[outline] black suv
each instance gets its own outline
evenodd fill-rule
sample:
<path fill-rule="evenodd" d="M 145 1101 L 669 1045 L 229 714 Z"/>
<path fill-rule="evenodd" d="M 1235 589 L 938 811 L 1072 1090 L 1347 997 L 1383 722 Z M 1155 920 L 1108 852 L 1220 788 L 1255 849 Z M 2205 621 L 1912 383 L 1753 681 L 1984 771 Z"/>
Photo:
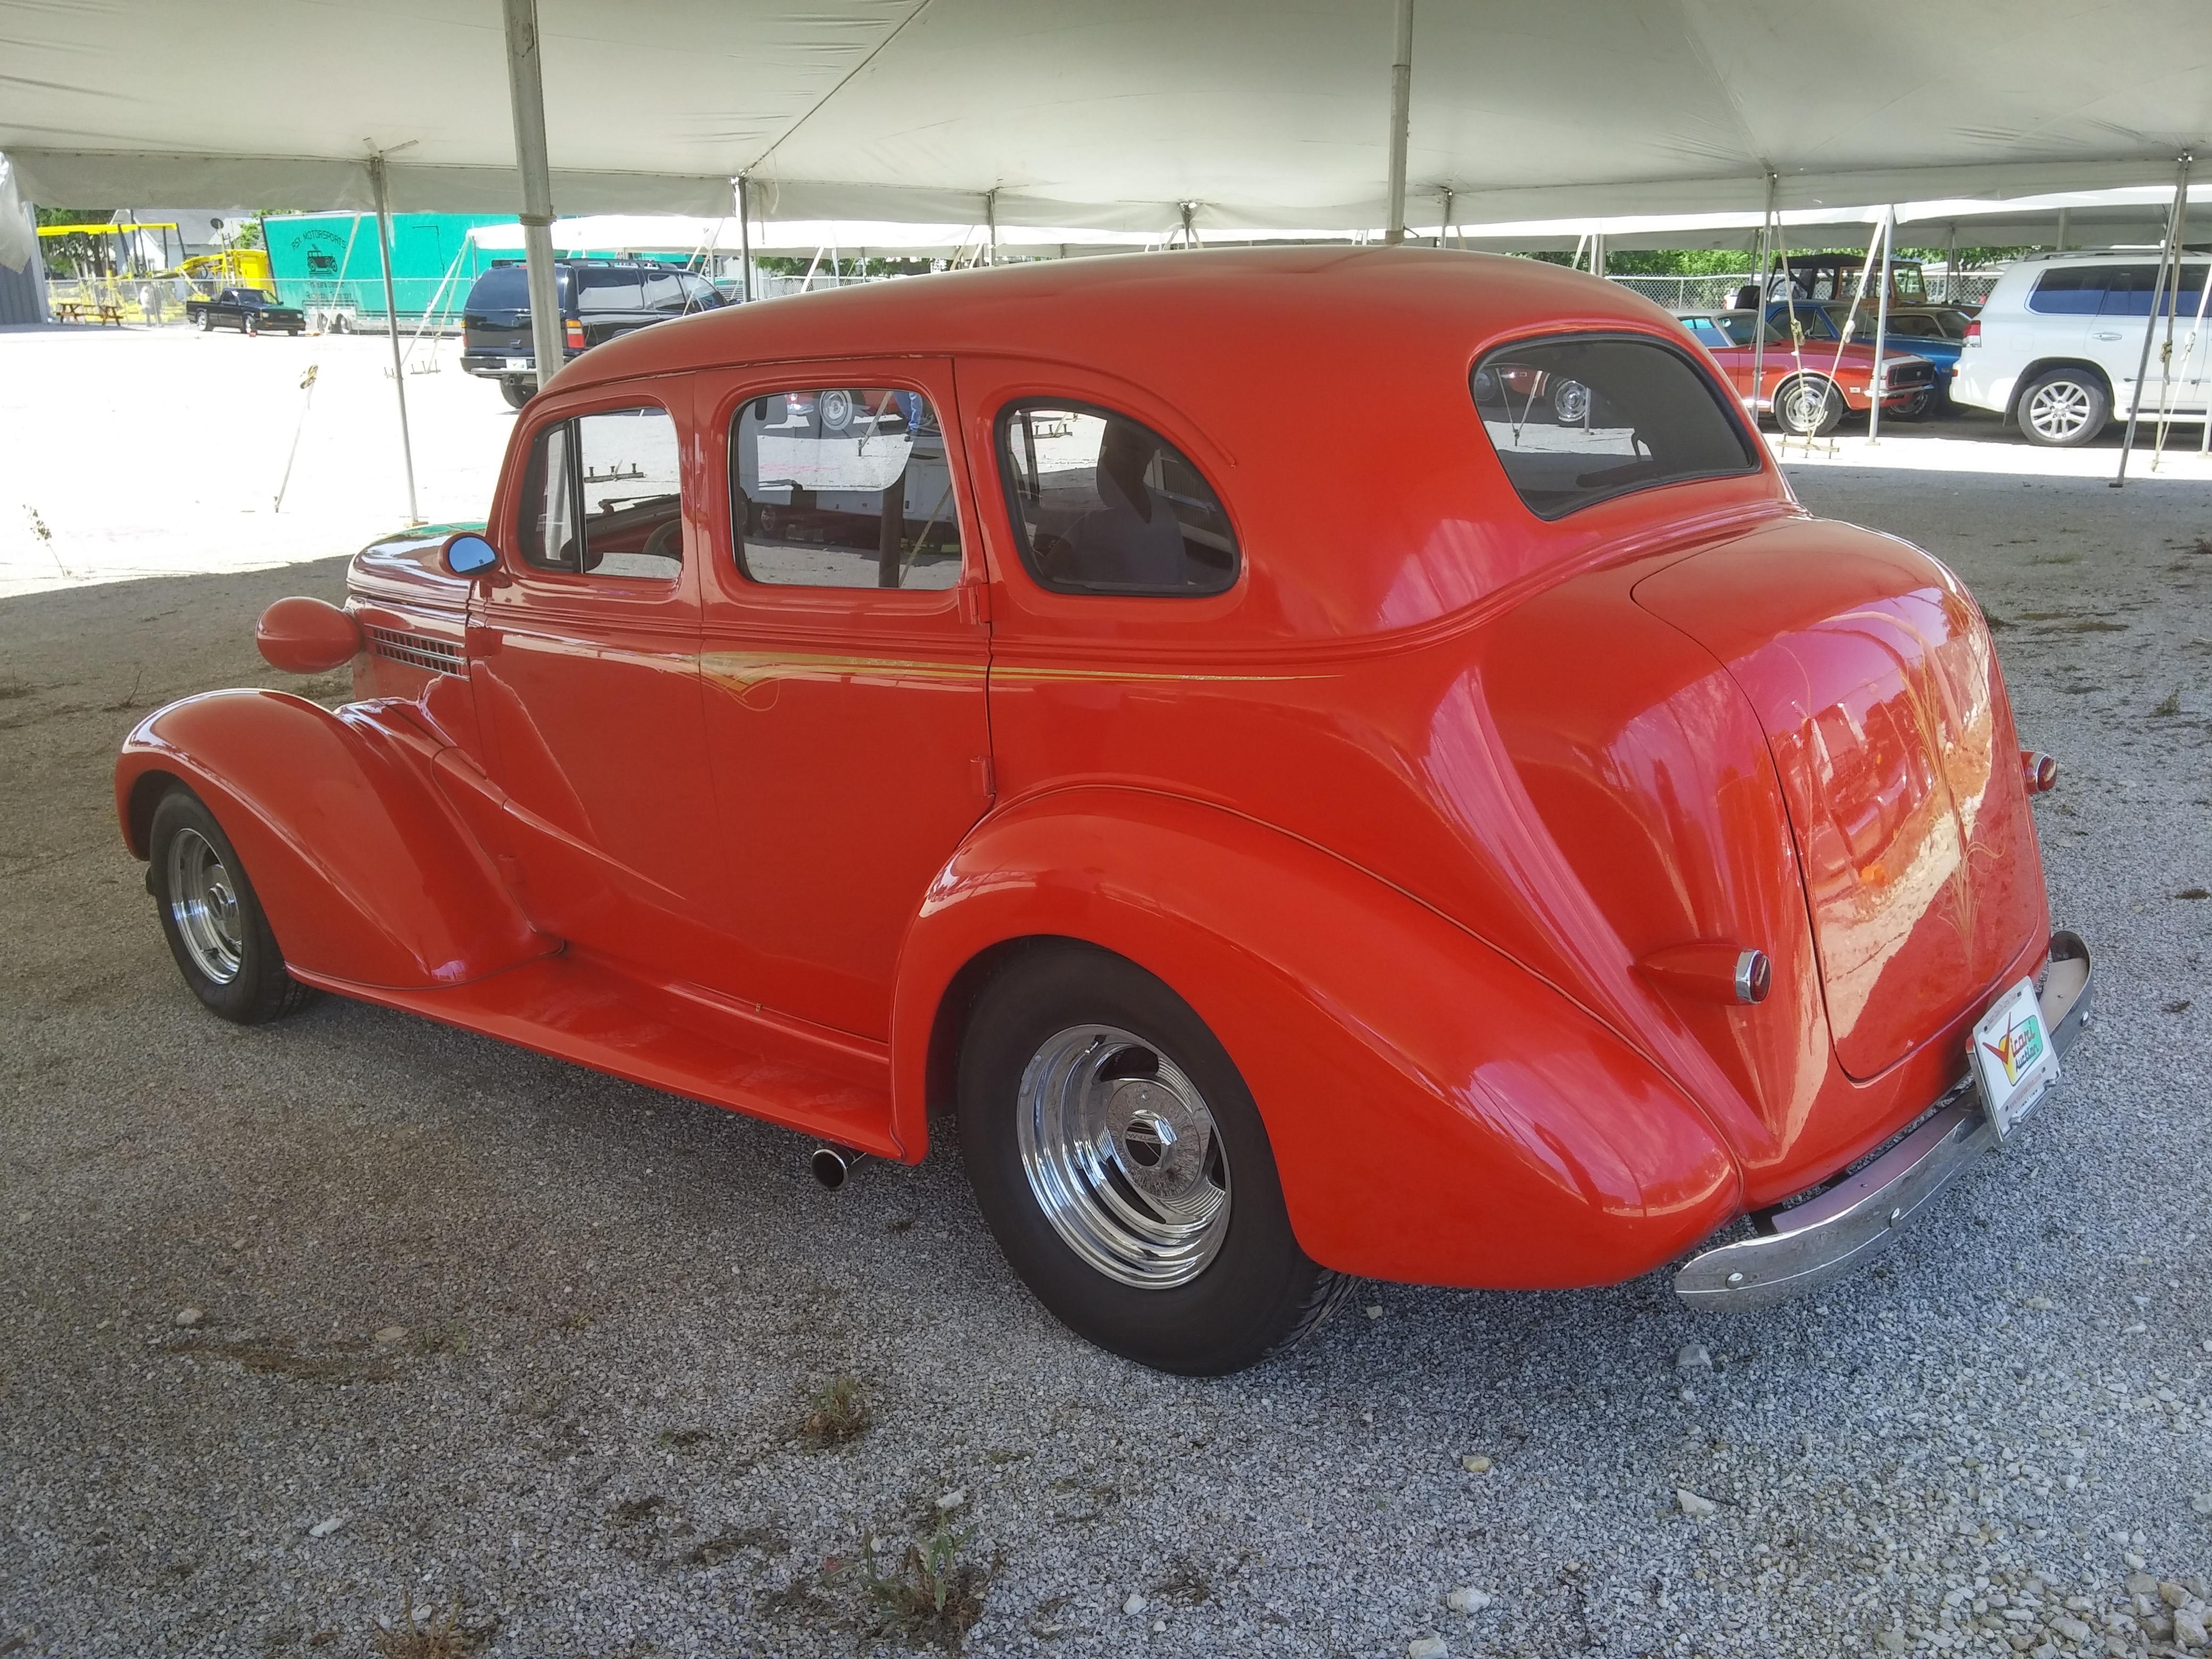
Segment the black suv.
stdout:
<path fill-rule="evenodd" d="M 667 264 L 643 260 L 570 259 L 556 262 L 556 272 L 568 358 L 622 334 L 680 316 L 721 307 L 726 301 L 707 278 Z M 465 304 L 462 366 L 469 374 L 498 380 L 509 404 L 519 410 L 538 389 L 526 265 L 502 260 L 477 279 Z"/>

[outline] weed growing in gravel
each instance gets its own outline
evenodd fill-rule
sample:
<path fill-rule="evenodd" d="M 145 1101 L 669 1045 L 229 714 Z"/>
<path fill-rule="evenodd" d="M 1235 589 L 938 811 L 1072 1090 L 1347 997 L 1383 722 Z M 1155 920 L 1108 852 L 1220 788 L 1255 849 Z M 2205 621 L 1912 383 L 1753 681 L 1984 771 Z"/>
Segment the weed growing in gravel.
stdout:
<path fill-rule="evenodd" d="M 417 1340 L 415 1349 L 417 1354 L 424 1357 L 443 1354 L 465 1357 L 470 1351 L 470 1339 L 465 1328 L 458 1322 L 447 1321 L 426 1329 Z"/>
<path fill-rule="evenodd" d="M 2152 710 L 2154 717 L 2169 717 L 2179 715 L 2182 711 L 2180 703 L 2181 691 L 2179 686 L 2176 688 Z"/>
<path fill-rule="evenodd" d="M 810 1397 L 809 1410 L 799 1430 L 802 1441 L 817 1449 L 849 1443 L 865 1434 L 872 1425 L 872 1417 L 856 1378 L 840 1376 Z"/>
<path fill-rule="evenodd" d="M 462 1605 L 458 1591 L 449 1611 L 419 1622 L 410 1590 L 403 1590 L 403 1616 L 391 1629 L 380 1629 L 374 1635 L 374 1647 L 380 1659 L 465 1659 L 484 1645 L 495 1632 L 493 1627 L 465 1626 Z"/>
<path fill-rule="evenodd" d="M 995 1559 L 989 1568 L 958 1558 L 972 1538 L 972 1531 L 952 1532 L 942 1521 L 928 1536 L 908 1544 L 895 1571 L 888 1577 L 878 1573 L 872 1541 L 864 1533 L 861 1542 L 865 1588 L 878 1610 L 877 1635 L 894 1635 L 910 1642 L 933 1641 L 949 1653 L 958 1653 L 968 1632 L 981 1617 L 989 1582 L 999 1565 Z"/>

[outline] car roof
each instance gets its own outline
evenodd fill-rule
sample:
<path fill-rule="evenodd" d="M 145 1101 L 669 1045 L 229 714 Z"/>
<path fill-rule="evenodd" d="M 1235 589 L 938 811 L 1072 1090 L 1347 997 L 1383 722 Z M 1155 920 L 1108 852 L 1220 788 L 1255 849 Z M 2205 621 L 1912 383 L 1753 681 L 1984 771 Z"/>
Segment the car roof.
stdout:
<path fill-rule="evenodd" d="M 1532 591 L 1554 572 L 1692 511 L 1791 509 L 1775 470 L 1618 497 L 1547 526 L 1520 506 L 1485 438 L 1468 382 L 1474 361 L 1492 346 L 1536 335 L 1634 331 L 1674 348 L 1684 332 L 1663 308 L 1620 284 L 1540 261 L 1445 249 L 1349 248 L 1340 246 L 1100 256 L 924 276 L 723 308 L 623 335 L 567 364 L 544 392 L 549 418 L 567 398 L 688 372 L 763 365 L 793 388 L 809 386 L 808 360 L 840 362 L 839 378 L 854 374 L 853 360 L 957 359 L 975 381 L 1116 404 L 1181 449 L 1222 495 L 1244 550 L 1247 579 L 1218 599 L 1148 601 L 1144 636 L 1164 641 L 1187 628 L 1210 649 L 1276 648 L 1288 638 L 1320 641 L 1426 624 L 1497 592 Z M 993 443 L 994 404 L 963 410 L 962 441 L 971 452 Z"/>

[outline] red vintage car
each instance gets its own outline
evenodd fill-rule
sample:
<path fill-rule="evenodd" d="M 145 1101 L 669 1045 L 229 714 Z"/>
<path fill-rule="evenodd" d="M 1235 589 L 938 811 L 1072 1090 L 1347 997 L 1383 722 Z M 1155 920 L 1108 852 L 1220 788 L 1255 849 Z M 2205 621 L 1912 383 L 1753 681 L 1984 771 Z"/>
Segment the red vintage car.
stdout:
<path fill-rule="evenodd" d="M 1680 1261 L 1677 1289 L 1699 1304 L 1759 1306 L 1861 1262 L 2045 1094 L 2088 1006 L 2088 952 L 2051 926 L 2029 800 L 2053 769 L 2021 749 L 1985 622 L 1948 569 L 1897 540 L 1805 514 L 1716 370 L 1668 314 L 1616 286 L 1539 264 L 1442 251 L 1305 249 L 1041 264 L 734 308 L 633 334 L 573 362 L 520 416 L 484 529 L 384 539 L 354 561 L 345 607 L 286 599 L 260 619 L 264 654 L 301 672 L 352 663 L 358 700 L 334 711 L 275 690 L 214 691 L 160 710 L 130 735 L 116 773 L 118 810 L 188 985 L 225 1018 L 271 1018 L 316 988 L 412 1012 L 783 1125 L 824 1142 L 831 1174 L 855 1151 L 916 1162 L 951 1113 L 981 1209 L 1010 1260 L 1048 1309 L 1091 1340 L 1153 1366 L 1200 1374 L 1243 1366 L 1310 1329 L 1357 1278 L 1492 1288 L 1602 1285 Z M 833 429 L 810 414 L 824 388 L 910 417 Z M 1570 380 L 1586 398 L 1565 421 L 1537 393 Z M 1285 406 L 1356 413 L 1285 422 Z"/>
<path fill-rule="evenodd" d="M 1680 322 L 1717 363 L 1738 392 L 1759 413 L 1771 413 L 1785 434 L 1824 436 L 1838 427 L 1847 414 L 1867 414 L 1874 402 L 1875 349 L 1863 337 L 1845 341 L 1824 308 L 1808 305 L 1793 313 L 1776 307 L 1767 320 L 1763 350 L 1752 338 L 1757 316 L 1751 311 L 1682 312 Z M 1923 356 L 1885 351 L 1879 368 L 1884 414 L 1914 417 L 1929 409 L 1941 390 L 1936 366 Z"/>

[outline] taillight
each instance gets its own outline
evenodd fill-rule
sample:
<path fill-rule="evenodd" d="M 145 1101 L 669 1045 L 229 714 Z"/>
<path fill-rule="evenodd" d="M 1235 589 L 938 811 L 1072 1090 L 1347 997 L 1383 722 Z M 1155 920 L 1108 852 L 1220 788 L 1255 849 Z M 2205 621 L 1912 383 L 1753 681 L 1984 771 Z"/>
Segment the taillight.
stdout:
<path fill-rule="evenodd" d="M 565 343 L 568 349 L 581 350 L 586 346 L 583 326 L 579 320 L 569 319 L 565 322 Z"/>
<path fill-rule="evenodd" d="M 1982 325 L 1979 319 L 1969 319 L 1965 334 L 1965 344 L 1968 346 L 1978 346 L 1981 342 Z"/>

